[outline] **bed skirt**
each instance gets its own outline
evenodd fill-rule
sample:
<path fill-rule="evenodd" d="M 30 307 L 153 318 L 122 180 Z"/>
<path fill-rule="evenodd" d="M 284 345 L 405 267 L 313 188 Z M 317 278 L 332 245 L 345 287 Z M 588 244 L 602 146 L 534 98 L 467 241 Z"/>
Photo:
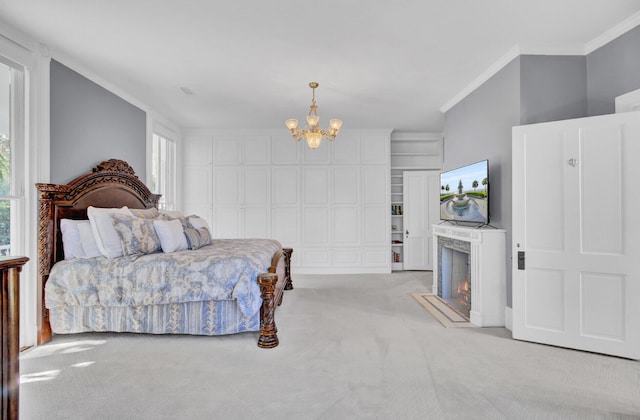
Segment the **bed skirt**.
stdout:
<path fill-rule="evenodd" d="M 238 307 L 235 300 L 195 302 L 127 307 L 88 307 L 66 306 L 49 309 L 49 318 L 53 333 L 60 334 L 66 334 L 86 332 L 123 332 L 157 334 L 225 335 L 248 331 L 258 331 L 260 327 L 260 319 L 259 312 L 250 318 L 245 317 Z"/>

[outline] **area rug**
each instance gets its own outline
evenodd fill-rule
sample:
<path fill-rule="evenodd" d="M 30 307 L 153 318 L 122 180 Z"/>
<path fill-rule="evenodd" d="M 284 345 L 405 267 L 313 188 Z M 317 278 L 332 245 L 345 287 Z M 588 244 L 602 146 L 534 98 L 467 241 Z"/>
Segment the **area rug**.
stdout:
<path fill-rule="evenodd" d="M 413 298 L 444 326 L 448 328 L 465 327 L 477 327 L 477 326 L 469 322 L 469 320 L 453 309 L 438 297 L 430 293 L 411 293 Z"/>

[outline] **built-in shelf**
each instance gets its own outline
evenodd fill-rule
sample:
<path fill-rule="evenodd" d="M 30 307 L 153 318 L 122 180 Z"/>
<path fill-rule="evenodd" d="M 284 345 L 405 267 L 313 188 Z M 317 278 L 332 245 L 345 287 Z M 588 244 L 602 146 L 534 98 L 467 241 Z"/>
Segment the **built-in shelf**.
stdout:
<path fill-rule="evenodd" d="M 393 132 L 391 136 L 390 154 L 391 158 L 391 203 L 392 207 L 391 232 L 392 271 L 403 270 L 404 243 L 393 243 L 393 241 L 402 241 L 404 234 L 404 221 L 403 214 L 393 214 L 394 206 L 403 206 L 404 200 L 404 189 L 403 181 L 404 171 L 442 169 L 442 152 L 443 148 L 442 135 L 438 133 L 423 133 Z"/>

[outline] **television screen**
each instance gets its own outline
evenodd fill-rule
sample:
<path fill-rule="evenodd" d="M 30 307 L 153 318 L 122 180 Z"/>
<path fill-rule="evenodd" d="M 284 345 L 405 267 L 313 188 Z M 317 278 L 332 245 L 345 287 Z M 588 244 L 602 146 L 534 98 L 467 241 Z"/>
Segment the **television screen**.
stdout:
<path fill-rule="evenodd" d="M 440 173 L 441 192 L 440 199 L 440 220 L 456 222 L 472 222 L 484 224 L 489 224 L 489 188 L 488 159 L 470 165 Z"/>

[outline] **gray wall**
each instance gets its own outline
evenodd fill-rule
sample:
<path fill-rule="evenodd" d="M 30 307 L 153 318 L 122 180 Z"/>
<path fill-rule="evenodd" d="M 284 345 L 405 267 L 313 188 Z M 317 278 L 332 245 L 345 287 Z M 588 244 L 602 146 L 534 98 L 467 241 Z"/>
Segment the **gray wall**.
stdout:
<path fill-rule="evenodd" d="M 588 106 L 588 116 L 615 113 L 615 97 L 640 88 L 640 25 L 598 49 L 587 55 Z"/>
<path fill-rule="evenodd" d="M 511 185 L 511 126 L 537 123 L 611 113 L 615 112 L 615 97 L 640 88 L 640 26 L 630 31 L 586 56 L 523 56 L 516 58 L 485 83 L 445 113 L 444 144 L 444 170 L 450 169 L 486 158 L 490 160 L 490 206 L 492 225 L 507 229 L 507 305 L 511 307 L 511 235 L 512 227 L 511 208 L 512 204 Z"/>
<path fill-rule="evenodd" d="M 499 72 L 448 111 L 445 115 L 444 142 L 444 171 L 485 159 L 489 159 L 490 197 L 490 224 L 507 230 L 507 264 L 510 264 L 510 249 L 512 225 L 511 214 L 511 160 L 511 128 L 520 124 L 520 111 L 521 105 L 520 88 L 521 58 L 517 57 Z M 511 265 L 507 265 L 507 304 L 511 307 Z"/>
<path fill-rule="evenodd" d="M 523 55 L 521 59 L 521 80 L 520 84 L 521 96 L 521 113 L 520 124 L 530 124 L 583 117 L 587 115 L 587 83 L 586 56 L 559 56 Z"/>
<path fill-rule="evenodd" d="M 88 172 L 100 162 L 112 158 L 125 160 L 131 165 L 141 179 L 146 179 L 146 113 L 138 108 L 56 61 L 52 59 L 50 70 L 50 93 L 51 183 L 66 184 L 78 176 Z"/>

